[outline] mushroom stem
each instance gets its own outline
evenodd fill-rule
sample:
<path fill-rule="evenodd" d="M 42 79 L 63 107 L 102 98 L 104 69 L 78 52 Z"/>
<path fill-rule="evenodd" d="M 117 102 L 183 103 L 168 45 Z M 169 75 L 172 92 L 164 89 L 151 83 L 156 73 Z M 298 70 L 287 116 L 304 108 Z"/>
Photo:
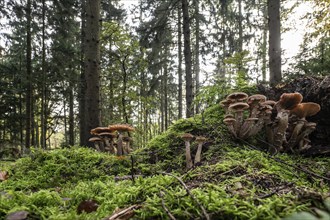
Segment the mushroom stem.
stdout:
<path fill-rule="evenodd" d="M 274 145 L 277 150 L 280 151 L 282 150 L 283 146 L 282 146 L 284 141 L 286 140 L 285 133 L 288 126 L 288 121 L 289 111 L 285 110 L 282 110 L 278 112 L 277 117 L 278 121 L 276 127 L 275 126 L 274 139 Z"/>
<path fill-rule="evenodd" d="M 123 133 L 119 132 L 117 143 L 117 156 L 122 156 L 123 154 L 123 141 L 122 134 Z"/>
<path fill-rule="evenodd" d="M 201 142 L 197 144 L 199 145 L 198 146 L 194 161 L 194 163 L 195 165 L 199 163 L 200 163 L 201 159 L 201 155 L 203 143 Z"/>
<path fill-rule="evenodd" d="M 300 134 L 303 127 L 306 122 L 306 121 L 301 119 L 299 120 L 298 120 L 296 125 L 293 130 L 290 138 L 288 142 L 288 145 L 287 145 L 289 149 L 293 149 L 298 143 L 297 139 L 299 134 Z"/>
<path fill-rule="evenodd" d="M 305 128 L 305 130 L 301 132 L 301 133 L 297 138 L 297 142 L 299 146 L 298 146 L 300 151 L 304 149 L 306 147 L 304 146 L 306 142 L 309 142 L 304 140 L 306 139 L 309 140 L 308 137 L 308 135 L 314 131 L 316 127 L 315 127 L 314 123 L 312 124 L 313 123 L 308 123 L 307 125 L 309 124 L 309 126 Z"/>
<path fill-rule="evenodd" d="M 190 147 L 190 143 L 189 141 L 185 141 L 186 158 L 186 168 L 189 169 L 193 167 L 193 164 L 191 156 Z"/>

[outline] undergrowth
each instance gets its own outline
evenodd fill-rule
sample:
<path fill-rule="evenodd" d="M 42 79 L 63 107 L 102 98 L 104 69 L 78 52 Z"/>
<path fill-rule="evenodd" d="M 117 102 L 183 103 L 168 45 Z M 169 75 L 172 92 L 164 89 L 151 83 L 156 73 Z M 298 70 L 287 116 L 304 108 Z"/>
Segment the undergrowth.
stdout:
<path fill-rule="evenodd" d="M 201 208 L 187 192 L 177 179 L 160 172 L 170 173 L 181 178 L 189 190 L 210 215 L 212 219 L 279 219 L 300 211 L 310 211 L 315 208 L 324 209 L 323 200 L 329 196 L 329 183 L 324 180 L 312 176 L 270 158 L 264 152 L 250 149 L 248 145 L 238 144 L 232 141 L 221 124 L 223 112 L 217 105 L 201 114 L 189 119 L 178 121 L 165 132 L 150 141 L 146 148 L 137 150 L 129 156 L 123 157 L 118 157 L 96 152 L 90 149 L 77 147 L 51 151 L 34 150 L 29 157 L 22 158 L 11 164 L 1 162 L 0 170 L 7 170 L 10 178 L 0 183 L 0 219 L 4 219 L 7 214 L 15 211 L 24 210 L 29 211 L 29 219 L 102 219 L 110 215 L 117 210 L 137 204 L 142 206 L 135 211 L 134 219 L 169 219 L 168 215 L 164 209 L 162 202 L 177 219 L 189 219 L 204 218 Z M 203 148 L 202 161 L 201 165 L 189 171 L 185 170 L 184 144 L 179 135 L 187 132 L 208 137 L 208 141 Z M 330 163 L 330 158 L 306 158 L 285 154 L 277 155 L 280 160 L 290 164 L 298 164 L 320 175 L 325 175 L 328 171 Z M 96 212 L 77 214 L 77 208 L 81 201 L 94 199 L 99 206 Z M 116 176 L 125 176 L 133 174 L 138 175 L 134 180 L 128 180 L 116 181 Z M 192 143 L 192 156 L 196 152 L 197 144 Z"/>

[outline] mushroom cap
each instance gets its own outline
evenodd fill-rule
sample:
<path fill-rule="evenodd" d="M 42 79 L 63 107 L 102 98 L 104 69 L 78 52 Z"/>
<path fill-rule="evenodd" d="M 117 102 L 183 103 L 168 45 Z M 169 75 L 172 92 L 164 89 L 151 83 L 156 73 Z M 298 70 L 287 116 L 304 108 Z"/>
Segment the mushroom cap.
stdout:
<path fill-rule="evenodd" d="M 97 127 L 93 129 L 89 132 L 93 135 L 98 135 L 99 133 L 106 132 L 110 132 L 109 128 L 107 127 Z"/>
<path fill-rule="evenodd" d="M 234 123 L 235 121 L 236 123 L 236 119 L 232 118 L 226 118 L 222 121 L 227 125 L 230 125 Z"/>
<path fill-rule="evenodd" d="M 207 139 L 206 137 L 201 136 L 197 136 L 195 140 L 196 142 L 201 143 L 205 142 Z"/>
<path fill-rule="evenodd" d="M 273 107 L 275 106 L 276 102 L 272 100 L 267 100 L 259 104 L 262 105 L 269 105 Z"/>
<path fill-rule="evenodd" d="M 220 102 L 220 106 L 226 108 L 231 104 L 233 103 L 233 100 L 225 99 Z"/>
<path fill-rule="evenodd" d="M 234 118 L 234 115 L 232 114 L 226 114 L 225 116 L 224 114 L 224 119 L 229 118 Z"/>
<path fill-rule="evenodd" d="M 190 141 L 195 137 L 193 135 L 189 133 L 184 133 L 186 134 L 181 135 L 181 138 L 185 141 Z"/>
<path fill-rule="evenodd" d="M 133 132 L 135 129 L 131 126 L 128 124 L 115 124 L 113 125 L 109 125 L 108 128 L 110 131 L 110 132 L 117 131 L 124 131 Z"/>
<path fill-rule="evenodd" d="M 277 104 L 278 105 L 283 109 L 290 110 L 294 108 L 296 106 L 302 101 L 303 97 L 301 94 L 296 92 L 297 93 L 283 93 L 280 98 L 280 99 Z"/>
<path fill-rule="evenodd" d="M 227 97 L 227 100 L 232 100 L 236 102 L 237 101 L 243 101 L 247 99 L 248 97 L 248 95 L 246 93 L 242 92 L 235 92 L 231 94 L 230 93 Z"/>
<path fill-rule="evenodd" d="M 91 142 L 102 141 L 102 139 L 98 137 L 92 137 L 88 140 Z"/>
<path fill-rule="evenodd" d="M 256 103 L 265 102 L 267 98 L 266 96 L 260 94 L 256 94 L 254 95 L 253 95 L 249 97 L 248 96 L 247 103 L 249 104 Z"/>
<path fill-rule="evenodd" d="M 98 136 L 105 137 L 114 138 L 118 136 L 114 133 L 108 132 L 102 132 L 98 134 Z"/>
<path fill-rule="evenodd" d="M 258 121 L 260 119 L 258 118 L 246 118 L 245 121 Z"/>
<path fill-rule="evenodd" d="M 229 106 L 229 110 L 232 111 L 242 111 L 249 108 L 249 105 L 247 103 L 241 102 L 236 102 L 238 103 L 234 103 Z"/>
<path fill-rule="evenodd" d="M 311 102 L 307 102 L 305 103 L 301 103 L 299 104 L 294 108 L 290 111 L 290 113 L 295 115 L 299 117 L 299 118 L 303 118 L 307 117 L 312 116 L 318 113 L 320 110 L 321 109 L 319 104 Z"/>

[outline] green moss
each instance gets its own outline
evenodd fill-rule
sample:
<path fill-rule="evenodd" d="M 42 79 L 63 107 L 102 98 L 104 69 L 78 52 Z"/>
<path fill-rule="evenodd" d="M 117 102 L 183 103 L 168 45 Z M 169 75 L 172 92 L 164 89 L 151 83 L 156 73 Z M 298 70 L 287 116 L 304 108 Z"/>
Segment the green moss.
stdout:
<path fill-rule="evenodd" d="M 183 186 L 175 178 L 158 174 L 159 171 L 173 172 L 183 180 L 191 192 L 206 209 L 213 219 L 280 219 L 299 211 L 309 211 L 313 207 L 323 208 L 322 200 L 329 191 L 329 184 L 323 180 L 315 178 L 272 159 L 263 152 L 251 149 L 232 140 L 221 124 L 223 112 L 218 105 L 207 109 L 204 113 L 189 119 L 181 119 L 171 126 L 167 131 L 151 140 L 146 148 L 135 151 L 132 155 L 134 162 L 134 174 L 143 175 L 133 181 L 128 180 L 115 182 L 114 176 L 122 176 L 131 174 L 131 157 L 118 157 L 96 152 L 90 149 L 78 147 L 47 152 L 36 149 L 31 156 L 17 160 L 15 163 L 1 163 L 1 170 L 8 170 L 10 175 L 9 179 L 0 183 L 0 219 L 11 212 L 19 210 L 27 210 L 34 219 L 101 219 L 111 215 L 115 210 L 137 204 L 143 205 L 140 209 L 136 210 L 135 219 L 164 219 L 168 217 L 162 205 L 162 201 L 177 219 L 193 219 L 203 217 L 200 206 L 189 196 Z M 208 137 L 209 141 L 203 149 L 202 164 L 187 172 L 185 168 L 184 143 L 179 136 L 187 132 Z M 329 168 L 330 158 L 308 158 L 280 153 L 277 158 L 290 164 L 299 164 L 306 167 L 319 175 L 325 175 Z M 80 202 L 87 199 L 95 199 L 99 205 L 97 212 L 77 214 L 77 208 Z M 192 155 L 194 155 L 197 145 L 192 142 Z M 162 199 L 160 195 L 161 191 L 165 192 Z"/>

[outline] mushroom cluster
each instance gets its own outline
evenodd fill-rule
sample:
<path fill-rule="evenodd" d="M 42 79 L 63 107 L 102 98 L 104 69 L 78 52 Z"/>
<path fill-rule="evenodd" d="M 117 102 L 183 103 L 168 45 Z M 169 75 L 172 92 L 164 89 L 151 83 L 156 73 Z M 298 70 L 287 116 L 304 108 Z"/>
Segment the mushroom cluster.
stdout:
<path fill-rule="evenodd" d="M 316 114 L 320 111 L 320 105 L 312 102 L 302 103 L 303 97 L 300 93 L 284 93 L 277 102 L 268 99 L 264 96 L 258 94 L 249 96 L 245 93 L 241 92 L 236 92 L 226 96 L 228 97 L 219 104 L 225 109 L 226 113 L 223 120 L 230 132 L 235 138 L 246 139 L 258 133 L 264 128 L 265 130 L 267 140 L 270 145 L 269 151 L 272 153 L 281 152 L 300 152 L 310 148 L 310 142 L 308 135 L 315 130 L 316 124 L 312 122 L 307 122 L 306 117 L 312 116 Z"/>
<path fill-rule="evenodd" d="M 264 95 L 256 94 L 249 97 L 246 93 L 242 92 L 236 92 L 227 96 L 225 100 L 221 101 L 220 105 L 225 109 L 225 115 L 223 121 L 228 128 L 230 132 L 235 138 L 246 139 L 258 133 L 264 126 L 266 124 L 270 123 L 271 119 L 272 110 L 275 102 L 267 99 Z"/>
<path fill-rule="evenodd" d="M 271 126 L 272 126 L 271 132 L 267 136 L 269 143 L 273 145 L 276 151 L 295 152 L 301 152 L 311 147 L 309 138 L 308 137 L 311 132 L 315 130 L 317 123 L 309 122 L 305 119 L 316 114 L 320 111 L 320 105 L 312 102 L 302 103 L 303 97 L 300 93 L 284 93 L 276 104 L 274 109 L 276 110 L 276 117 L 273 121 Z"/>
<path fill-rule="evenodd" d="M 190 169 L 194 166 L 192 165 L 197 165 L 201 163 L 201 156 L 203 143 L 204 144 L 207 140 L 208 139 L 202 136 L 198 136 L 194 137 L 193 135 L 189 133 L 186 133 L 180 136 L 184 140 L 185 144 L 185 148 L 186 164 L 186 168 L 189 169 Z M 198 145 L 195 157 L 193 162 L 191 155 L 191 148 L 190 150 L 191 141 L 194 140 L 194 138 Z"/>
<path fill-rule="evenodd" d="M 107 127 L 99 127 L 92 129 L 90 133 L 94 136 L 89 139 L 89 141 L 93 142 L 96 149 L 97 150 L 103 152 L 108 152 L 112 154 L 116 154 L 118 156 L 124 155 L 130 153 L 132 150 L 130 146 L 132 139 L 129 137 L 129 132 L 133 132 L 134 128 L 127 124 L 113 124 L 115 125 L 110 125 Z M 126 132 L 128 136 L 124 136 L 125 134 Z"/>

